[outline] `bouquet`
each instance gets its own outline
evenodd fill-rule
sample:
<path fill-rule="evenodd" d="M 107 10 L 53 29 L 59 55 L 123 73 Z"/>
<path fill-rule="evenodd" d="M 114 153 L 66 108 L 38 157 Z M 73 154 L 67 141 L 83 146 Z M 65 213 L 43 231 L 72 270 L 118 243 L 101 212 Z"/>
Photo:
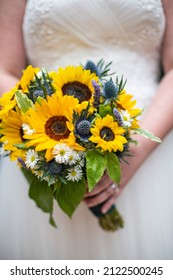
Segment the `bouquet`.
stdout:
<path fill-rule="evenodd" d="M 4 94 L 0 100 L 0 117 L 1 121 L 0 130 L 1 153 L 9 156 L 11 160 L 16 160 L 20 168 L 30 184 L 29 195 L 43 211 L 49 213 L 51 225 L 56 226 L 53 216 L 53 201 L 56 200 L 60 208 L 70 217 L 83 199 L 87 189 L 90 193 L 106 171 L 112 181 L 119 185 L 121 174 L 120 162 L 128 152 L 129 143 L 133 141 L 133 134 L 140 134 L 159 142 L 160 139 L 139 127 L 138 118 L 142 111 L 135 107 L 136 102 L 131 94 L 127 93 L 125 89 L 126 81 L 117 77 L 113 78 L 114 73 L 110 73 L 110 63 L 105 65 L 104 61 L 100 60 L 97 64 L 89 60 L 85 66 L 80 65 L 76 66 L 70 65 L 64 68 L 60 67 L 57 71 L 46 71 L 45 69 L 35 68 L 30 65 L 24 70 L 21 78 L 14 88 Z M 105 215 L 100 212 L 101 204 L 90 209 L 96 215 L 102 228 L 113 231 L 123 226 L 123 219 L 114 205 Z"/>

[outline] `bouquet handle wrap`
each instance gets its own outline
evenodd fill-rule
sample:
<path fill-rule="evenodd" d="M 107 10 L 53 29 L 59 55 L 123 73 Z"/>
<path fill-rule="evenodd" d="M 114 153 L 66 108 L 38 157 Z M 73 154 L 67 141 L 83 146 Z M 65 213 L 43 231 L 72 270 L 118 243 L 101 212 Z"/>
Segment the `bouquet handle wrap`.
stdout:
<path fill-rule="evenodd" d="M 91 207 L 89 208 L 93 214 L 97 217 L 100 225 L 104 230 L 109 231 L 115 231 L 119 229 L 119 228 L 123 228 L 124 224 L 123 218 L 122 217 L 118 211 L 115 205 L 112 205 L 110 209 L 109 209 L 107 213 L 103 214 L 101 211 L 101 209 L 104 203 L 102 203 L 97 205 L 93 207 Z"/>

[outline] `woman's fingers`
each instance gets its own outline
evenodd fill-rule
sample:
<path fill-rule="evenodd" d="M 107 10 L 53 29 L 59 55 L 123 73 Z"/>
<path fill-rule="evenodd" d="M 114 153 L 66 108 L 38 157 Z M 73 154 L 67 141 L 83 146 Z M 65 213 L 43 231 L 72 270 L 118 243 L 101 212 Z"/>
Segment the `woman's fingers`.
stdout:
<path fill-rule="evenodd" d="M 93 207 L 99 204 L 103 203 L 102 210 L 101 208 L 102 213 L 106 213 L 111 207 L 115 202 L 115 200 L 119 195 L 121 192 L 123 188 L 120 188 L 115 185 L 106 173 L 97 184 L 91 192 L 87 192 L 84 197 L 84 200 L 88 207 Z"/>
<path fill-rule="evenodd" d="M 112 183 L 111 185 L 107 186 L 103 191 L 98 193 L 98 194 L 90 196 L 85 197 L 84 200 L 88 207 L 92 207 L 104 202 L 105 201 L 106 201 L 111 197 L 115 195 L 115 188 L 112 187 Z"/>
<path fill-rule="evenodd" d="M 108 212 L 108 211 L 115 202 L 115 199 L 119 196 L 123 189 L 124 188 L 115 187 L 117 186 L 113 185 L 115 186 L 114 193 L 106 200 L 101 209 L 101 211 L 103 214 L 107 212 Z"/>
<path fill-rule="evenodd" d="M 112 180 L 107 176 L 109 175 L 104 175 L 94 188 L 91 192 L 87 191 L 84 197 L 84 198 L 88 198 L 94 196 L 98 194 L 109 187 L 111 184 L 112 186 Z"/>
<path fill-rule="evenodd" d="M 111 195 L 103 205 L 101 209 L 101 211 L 103 214 L 107 212 L 108 212 L 108 211 L 115 202 L 115 191 L 112 196 Z"/>

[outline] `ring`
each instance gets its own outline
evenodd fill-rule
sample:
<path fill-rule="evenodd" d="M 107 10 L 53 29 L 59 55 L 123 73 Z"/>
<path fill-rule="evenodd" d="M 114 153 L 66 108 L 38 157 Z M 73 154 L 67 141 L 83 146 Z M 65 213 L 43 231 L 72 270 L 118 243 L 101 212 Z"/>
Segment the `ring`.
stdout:
<path fill-rule="evenodd" d="M 112 184 L 110 187 L 114 190 L 116 188 L 115 184 Z"/>

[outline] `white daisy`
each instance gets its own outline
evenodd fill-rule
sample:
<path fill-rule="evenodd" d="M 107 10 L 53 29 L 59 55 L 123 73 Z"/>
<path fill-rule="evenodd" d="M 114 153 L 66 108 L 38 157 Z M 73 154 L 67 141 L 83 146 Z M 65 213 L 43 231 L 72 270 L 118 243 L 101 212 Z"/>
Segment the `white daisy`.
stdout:
<path fill-rule="evenodd" d="M 79 159 L 80 161 L 80 158 L 77 152 L 72 150 L 71 154 L 69 158 L 68 163 L 70 166 L 75 164 Z"/>
<path fill-rule="evenodd" d="M 61 164 L 63 164 L 61 163 L 67 164 L 72 153 L 72 151 L 65 143 L 61 143 L 56 145 L 55 145 L 53 150 L 52 153 L 54 155 L 55 161 Z"/>
<path fill-rule="evenodd" d="M 34 170 L 34 174 L 36 175 L 38 179 L 42 178 L 42 177 L 44 173 L 42 170 Z"/>
<path fill-rule="evenodd" d="M 78 153 L 79 159 L 76 161 L 76 165 L 79 165 L 80 167 L 84 167 L 85 163 L 86 152 L 80 151 L 76 152 Z"/>
<path fill-rule="evenodd" d="M 79 181 L 81 179 L 83 174 L 82 171 L 79 166 L 76 166 L 67 170 L 68 172 L 67 176 L 66 177 L 67 180 L 70 181 L 74 181 L 72 182 L 77 181 Z"/>
<path fill-rule="evenodd" d="M 22 124 L 22 128 L 24 132 L 24 134 L 29 135 L 33 135 L 35 132 L 35 130 L 31 128 L 28 124 L 24 123 Z"/>
<path fill-rule="evenodd" d="M 84 167 L 85 162 L 84 158 L 80 158 L 82 159 L 77 160 L 76 165 L 77 163 L 80 167 Z"/>
<path fill-rule="evenodd" d="M 36 150 L 31 149 L 27 151 L 25 155 L 26 158 L 25 163 L 28 169 L 29 168 L 34 169 L 34 168 L 36 165 L 39 159 L 38 153 L 36 152 L 34 151 Z"/>
<path fill-rule="evenodd" d="M 129 127 L 133 124 L 131 124 L 132 120 L 129 113 L 127 112 L 129 111 L 123 110 L 121 112 L 121 116 L 123 120 L 123 126 Z"/>
<path fill-rule="evenodd" d="M 49 182 L 50 178 L 50 176 L 46 176 L 46 178 L 45 176 L 43 180 L 47 182 Z"/>

